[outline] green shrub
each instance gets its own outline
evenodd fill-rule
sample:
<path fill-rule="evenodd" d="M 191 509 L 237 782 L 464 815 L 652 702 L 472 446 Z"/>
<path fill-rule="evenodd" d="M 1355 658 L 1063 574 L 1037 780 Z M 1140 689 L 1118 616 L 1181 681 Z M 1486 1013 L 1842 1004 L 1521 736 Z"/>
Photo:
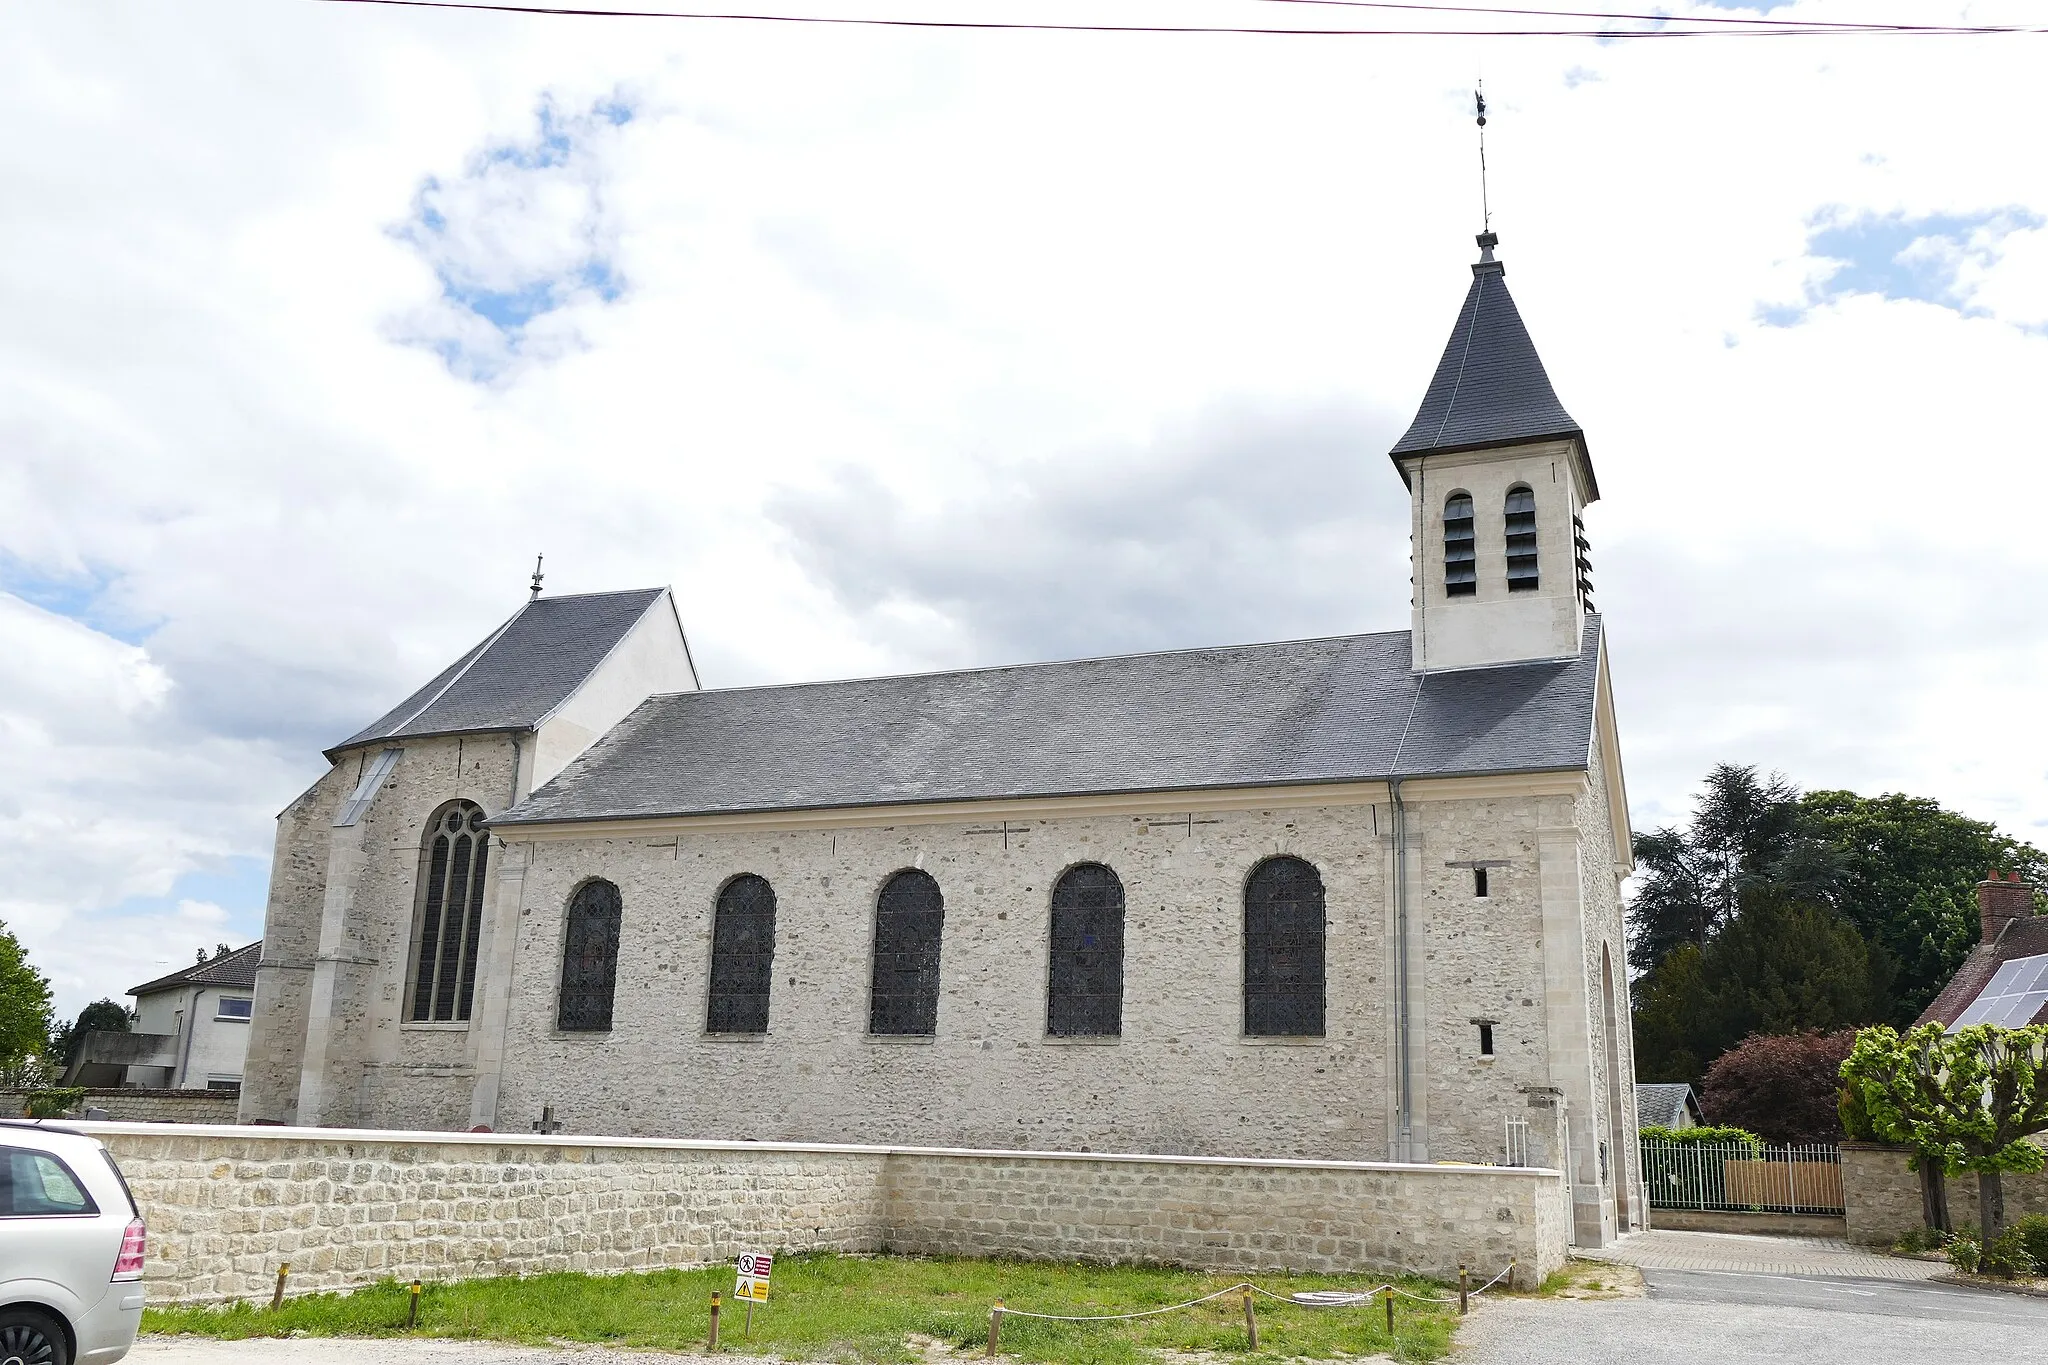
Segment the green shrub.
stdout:
<path fill-rule="evenodd" d="M 1924 1226 L 1912 1228 L 1897 1240 L 1893 1249 L 1900 1254 L 1917 1255 L 1938 1249 L 1942 1245 L 1943 1235 L 1938 1230 Z"/>
<path fill-rule="evenodd" d="M 1981 1254 L 1978 1240 L 1970 1234 L 1959 1232 L 1951 1235 L 1946 1244 L 1946 1250 L 1951 1264 L 1966 1274 L 1974 1274 L 1978 1272 Z"/>
<path fill-rule="evenodd" d="M 52 1119 L 61 1118 L 84 1101 L 87 1091 L 84 1087 L 37 1089 L 26 1094 L 23 1113 L 26 1117 L 34 1119 Z"/>
<path fill-rule="evenodd" d="M 2022 1217 L 2012 1223 L 2009 1230 L 2011 1234 L 2016 1234 L 2034 1263 L 2035 1273 L 2048 1273 L 2048 1216 L 2035 1214 Z"/>
<path fill-rule="evenodd" d="M 1639 1131 L 1642 1140 L 1690 1144 L 1733 1144 L 1759 1148 L 1764 1142 L 1758 1135 L 1739 1127 L 1702 1125 L 1688 1128 L 1676 1129 L 1654 1126 L 1642 1127 Z"/>
<path fill-rule="evenodd" d="M 2015 1276 L 2030 1276 L 2034 1273 L 2035 1263 L 2019 1230 L 2010 1226 L 1979 1255 L 1978 1273 L 1999 1278 L 2011 1278 Z"/>

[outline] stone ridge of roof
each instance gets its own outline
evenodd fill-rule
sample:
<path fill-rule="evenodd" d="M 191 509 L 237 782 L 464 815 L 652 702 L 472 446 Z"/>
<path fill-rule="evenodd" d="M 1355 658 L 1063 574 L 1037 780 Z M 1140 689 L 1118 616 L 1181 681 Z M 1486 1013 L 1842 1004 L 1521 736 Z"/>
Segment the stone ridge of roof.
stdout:
<path fill-rule="evenodd" d="M 1435 775 L 1584 770 L 1589 761 L 1601 647 L 1598 617 L 1590 617 L 1580 653 L 1572 657 L 1421 675 L 1412 670 L 1410 634 L 1402 631 L 880 677 L 664 694 L 649 698 L 548 783 L 492 823 L 512 825 L 1307 784 Z"/>
<path fill-rule="evenodd" d="M 2024 916 L 2008 921 L 1997 938 L 1990 944 L 1980 942 L 1972 948 L 1948 983 L 1916 1020 L 1916 1025 L 1936 1021 L 1948 1027 L 1977 1000 L 2006 961 L 2048 953 L 2048 916 Z M 2029 1023 L 2048 1022 L 2048 1004 L 2044 1004 Z"/>
<path fill-rule="evenodd" d="M 379 719 L 326 752 L 330 760 L 347 749 L 383 740 L 532 729 L 570 697 L 668 590 L 663 587 L 599 593 L 572 594 L 531 599 L 488 636 Z"/>
<path fill-rule="evenodd" d="M 1409 428 L 1389 452 L 1399 468 L 1404 457 L 1521 444 L 1550 439 L 1575 439 L 1584 447 L 1584 431 L 1561 404 L 1505 282 L 1501 263 L 1487 260 L 1473 266 L 1474 277 L 1432 380 Z M 1592 488 L 1588 501 L 1597 500 L 1597 488 Z M 1590 457 L 1585 466 L 1591 479 Z"/>
<path fill-rule="evenodd" d="M 253 989 L 262 947 L 260 940 L 129 989 L 125 994 L 139 996 L 186 985 L 213 985 L 234 988 Z"/>

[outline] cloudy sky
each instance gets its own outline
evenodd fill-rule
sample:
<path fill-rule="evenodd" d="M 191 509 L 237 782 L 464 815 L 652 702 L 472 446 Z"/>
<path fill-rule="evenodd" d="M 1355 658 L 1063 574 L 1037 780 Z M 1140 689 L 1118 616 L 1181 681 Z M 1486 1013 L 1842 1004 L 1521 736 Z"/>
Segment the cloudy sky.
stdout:
<path fill-rule="evenodd" d="M 273 815 L 322 770 L 318 751 L 381 712 L 513 610 L 539 550 L 553 591 L 673 584 L 707 683 L 726 685 L 1406 627 L 1405 495 L 1384 454 L 1417 405 L 1466 286 L 1479 210 L 1469 88 L 1486 80 L 1494 216 L 1512 287 L 1565 403 L 1587 429 L 1605 498 L 1588 513 L 1638 826 L 1680 816 L 1708 764 L 1752 761 L 1814 786 L 1923 793 L 2038 842 L 2048 838 L 2048 729 L 2041 722 L 2048 489 L 2048 176 L 2035 91 L 2048 36 L 1646 40 L 987 33 L 445 13 L 299 0 L 0 0 L 0 459 L 0 912 L 53 979 L 64 1011 L 260 931 Z M 1234 0 L 808 0 L 808 13 L 1383 26 L 1441 18 Z M 2025 4 L 1804 0 L 1771 17 L 1992 21 L 2037 13 Z"/>

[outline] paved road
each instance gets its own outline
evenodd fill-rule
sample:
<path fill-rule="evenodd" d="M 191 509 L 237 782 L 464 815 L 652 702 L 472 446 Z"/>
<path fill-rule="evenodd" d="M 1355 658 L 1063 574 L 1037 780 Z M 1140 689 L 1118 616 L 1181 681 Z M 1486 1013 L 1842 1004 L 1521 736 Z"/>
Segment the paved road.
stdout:
<path fill-rule="evenodd" d="M 2048 1357 L 2048 1301 L 1917 1280 L 1650 1268 L 1642 1270 L 1649 1291 L 1646 1298 L 1575 1302 L 1507 1300 L 1487 1304 L 1462 1330 L 1456 1365 L 1698 1365 L 1705 1359 L 1720 1365 L 1942 1365 L 1946 1362 L 2022 1362 Z"/>
<path fill-rule="evenodd" d="M 1635 1234 L 1605 1248 L 1576 1253 L 1584 1258 L 1604 1260 L 1650 1269 L 1744 1272 L 1781 1275 L 1812 1275 L 1922 1281 L 1949 1270 L 1947 1264 L 1886 1256 L 1839 1240 L 1653 1230 Z"/>

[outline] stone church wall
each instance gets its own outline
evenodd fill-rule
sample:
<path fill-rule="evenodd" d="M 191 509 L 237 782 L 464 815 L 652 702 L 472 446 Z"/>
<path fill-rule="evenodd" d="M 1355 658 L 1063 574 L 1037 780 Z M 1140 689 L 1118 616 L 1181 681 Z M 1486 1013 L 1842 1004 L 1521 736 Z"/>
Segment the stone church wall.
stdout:
<path fill-rule="evenodd" d="M 257 1299 L 269 1294 L 279 1262 L 289 1262 L 295 1292 L 354 1288 L 386 1277 L 440 1279 L 563 1271 L 613 1272 L 727 1262 L 742 1250 L 928 1251 L 952 1254 L 1160 1261 L 1220 1269 L 1285 1268 L 1334 1272 L 1405 1270 L 1454 1278 L 1460 1262 L 1490 1274 L 1515 1257 L 1524 1289 L 1564 1264 L 1567 1203 L 1556 1171 L 1032 1154 L 590 1138 L 90 1124 L 119 1159 L 151 1232 L 144 1282 L 152 1302 Z"/>
<path fill-rule="evenodd" d="M 530 857 L 518 903 L 499 910 L 519 923 L 503 1084 L 492 1124 L 503 1131 L 525 1130 L 547 1105 L 574 1129 L 699 1138 L 866 1142 L 1366 1160 L 1388 1158 L 1393 1086 L 1391 831 L 1386 806 L 1361 805 L 1148 814 L 798 830 L 702 829 L 656 838 L 554 838 L 512 847 L 507 858 Z M 1416 941 L 1418 1065 L 1436 1126 L 1426 1159 L 1501 1160 L 1503 1119 L 1527 1104 L 1518 1087 L 1544 1077 L 1542 960 L 1529 950 L 1541 926 L 1531 834 L 1541 798 L 1429 803 L 1411 816 L 1423 860 Z M 1242 885 L 1260 859 L 1284 851 L 1317 865 L 1327 892 L 1327 1020 L 1323 1039 L 1259 1040 L 1242 1035 Z M 1056 1040 L 1044 1032 L 1050 889 L 1060 871 L 1083 860 L 1114 868 L 1127 891 L 1123 1036 L 1112 1040 Z M 936 1038 L 909 1040 L 866 1034 L 874 896 L 891 873 L 914 865 L 934 874 L 946 896 L 943 983 Z M 777 892 L 777 948 L 769 1034 L 728 1039 L 703 1034 L 712 912 L 719 887 L 742 871 L 766 876 Z M 625 902 L 613 1028 L 609 1034 L 560 1034 L 552 1017 L 567 899 L 592 875 L 615 881 Z M 1474 858 L 1504 862 L 1487 903 L 1471 904 L 1469 870 L 1441 864 Z M 1472 1016 L 1498 1016 L 1496 1061 L 1478 1063 Z"/>

